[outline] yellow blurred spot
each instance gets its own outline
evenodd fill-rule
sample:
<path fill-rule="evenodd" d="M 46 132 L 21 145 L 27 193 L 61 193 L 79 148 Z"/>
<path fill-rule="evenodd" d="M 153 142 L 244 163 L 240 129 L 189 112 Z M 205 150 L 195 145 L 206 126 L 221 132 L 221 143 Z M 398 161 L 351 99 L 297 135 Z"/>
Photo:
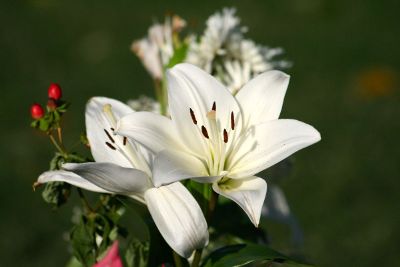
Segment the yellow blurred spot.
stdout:
<path fill-rule="evenodd" d="M 356 91 L 360 98 L 371 99 L 391 95 L 397 88 L 397 77 L 396 73 L 392 69 L 386 68 L 373 68 L 360 72 L 356 77 Z"/>

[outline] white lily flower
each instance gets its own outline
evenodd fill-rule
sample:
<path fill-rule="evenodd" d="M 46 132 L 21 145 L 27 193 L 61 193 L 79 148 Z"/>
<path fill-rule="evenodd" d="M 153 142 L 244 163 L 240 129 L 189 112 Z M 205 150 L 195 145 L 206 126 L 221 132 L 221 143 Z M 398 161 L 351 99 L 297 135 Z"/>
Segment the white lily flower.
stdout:
<path fill-rule="evenodd" d="M 246 84 L 235 97 L 211 75 L 190 64 L 178 64 L 167 73 L 171 119 L 147 112 L 138 112 L 123 117 L 119 122 L 116 130 L 118 134 L 131 137 L 156 153 L 153 177 L 156 186 L 167 182 L 171 183 L 186 178 L 192 178 L 200 182 L 212 183 L 214 191 L 236 202 L 247 214 L 254 225 L 258 225 L 267 187 L 265 180 L 254 175 L 282 160 L 295 152 L 320 140 L 320 134 L 311 126 L 296 120 L 278 119 L 289 80 L 289 76 L 279 71 L 272 71 L 261 74 Z"/>
<path fill-rule="evenodd" d="M 95 97 L 90 100 L 86 108 L 86 128 L 92 154 L 96 162 L 77 164 L 63 164 L 63 170 L 44 172 L 38 179 L 38 183 L 45 183 L 55 181 L 63 181 L 84 189 L 97 192 L 127 195 L 146 204 L 153 219 L 160 232 L 166 241 L 179 255 L 188 258 L 195 249 L 203 248 L 208 243 L 208 233 L 206 221 L 198 204 L 186 188 L 179 181 L 165 186 L 155 187 L 152 180 L 152 166 L 154 157 L 148 150 L 125 137 L 114 135 L 114 131 L 118 118 L 133 112 L 131 108 L 120 102 L 112 99 L 101 97 Z"/>

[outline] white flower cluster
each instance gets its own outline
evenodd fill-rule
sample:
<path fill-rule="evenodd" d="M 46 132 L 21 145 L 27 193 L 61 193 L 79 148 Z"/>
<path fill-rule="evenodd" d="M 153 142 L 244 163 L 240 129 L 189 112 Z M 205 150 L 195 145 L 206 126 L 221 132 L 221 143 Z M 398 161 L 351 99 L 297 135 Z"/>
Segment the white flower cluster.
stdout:
<path fill-rule="evenodd" d="M 177 15 L 170 17 L 166 17 L 164 24 L 157 23 L 149 28 L 147 36 L 139 40 L 134 41 L 131 46 L 131 50 L 139 57 L 146 69 L 155 80 L 161 80 L 163 77 L 164 67 L 169 61 L 173 55 L 174 51 L 173 40 L 173 34 L 181 31 L 187 23 Z"/>
<path fill-rule="evenodd" d="M 244 84 L 252 78 L 261 73 L 273 69 L 280 69 L 289 67 L 290 63 L 283 60 L 275 60 L 276 57 L 283 54 L 283 48 L 270 48 L 256 44 L 251 40 L 245 39 L 244 34 L 248 28 L 240 26 L 240 20 L 235 14 L 236 10 L 233 8 L 224 8 L 221 12 L 217 12 L 208 19 L 206 23 L 207 26 L 203 34 L 200 38 L 192 37 L 187 57 L 186 62 L 196 65 L 217 77 L 220 81 L 226 85 L 231 92 L 235 94 Z"/>

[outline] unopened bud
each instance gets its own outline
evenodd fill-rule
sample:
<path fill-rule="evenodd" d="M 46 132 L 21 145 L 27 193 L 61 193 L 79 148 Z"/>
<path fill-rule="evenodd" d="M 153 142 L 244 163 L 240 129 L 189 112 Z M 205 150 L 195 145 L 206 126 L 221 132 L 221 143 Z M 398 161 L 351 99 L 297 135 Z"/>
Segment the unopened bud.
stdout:
<path fill-rule="evenodd" d="M 32 118 L 36 120 L 37 120 L 43 117 L 45 112 L 44 111 L 44 110 L 40 104 L 34 103 L 31 107 L 30 111 L 31 113 Z"/>
<path fill-rule="evenodd" d="M 55 100 L 51 98 L 50 98 L 47 103 L 47 106 L 48 110 L 52 111 L 56 109 L 57 108 L 57 104 Z"/>
<path fill-rule="evenodd" d="M 59 100 L 62 96 L 62 91 L 60 86 L 56 83 L 51 83 L 48 89 L 48 97 L 55 100 Z"/>

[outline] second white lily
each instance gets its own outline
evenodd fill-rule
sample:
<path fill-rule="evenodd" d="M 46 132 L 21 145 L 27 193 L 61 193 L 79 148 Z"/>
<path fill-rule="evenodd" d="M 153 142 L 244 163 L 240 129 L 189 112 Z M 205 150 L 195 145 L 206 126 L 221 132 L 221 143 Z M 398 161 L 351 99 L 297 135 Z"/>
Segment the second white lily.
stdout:
<path fill-rule="evenodd" d="M 90 100 L 86 108 L 86 122 L 87 134 L 92 154 L 96 162 L 77 164 L 63 164 L 63 170 L 44 172 L 38 179 L 38 184 L 56 181 L 62 181 L 91 191 L 126 195 L 146 204 L 153 219 L 161 234 L 169 245 L 181 256 L 188 258 L 194 250 L 203 248 L 208 242 L 208 236 L 207 224 L 200 208 L 196 201 L 185 187 L 179 181 L 165 186 L 155 187 L 152 180 L 153 156 L 148 150 L 125 137 L 113 135 L 117 121 L 120 117 L 132 113 L 132 109 L 120 102 L 112 99 L 101 97 L 95 97 Z"/>
<path fill-rule="evenodd" d="M 146 112 L 137 112 L 124 117 L 119 121 L 116 133 L 131 137 L 156 153 L 155 163 L 157 167 L 153 173 L 155 185 L 168 184 L 187 178 L 192 178 L 200 182 L 211 183 L 214 191 L 236 202 L 247 214 L 254 225 L 258 226 L 267 187 L 265 180 L 254 175 L 282 160 L 295 152 L 320 140 L 320 134 L 311 126 L 296 120 L 278 119 L 289 80 L 289 76 L 279 71 L 272 71 L 261 74 L 246 84 L 235 97 L 216 79 L 202 70 L 190 64 L 180 64 L 168 71 L 167 75 L 170 112 L 172 119 Z"/>

